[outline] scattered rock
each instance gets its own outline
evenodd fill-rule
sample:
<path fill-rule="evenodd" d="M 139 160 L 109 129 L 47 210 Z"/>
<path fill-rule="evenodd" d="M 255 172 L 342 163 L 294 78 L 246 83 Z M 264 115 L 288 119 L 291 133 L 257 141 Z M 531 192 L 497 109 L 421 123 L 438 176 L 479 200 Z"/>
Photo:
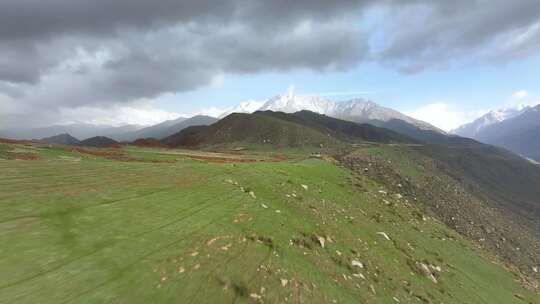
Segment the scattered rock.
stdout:
<path fill-rule="evenodd" d="M 284 278 L 280 279 L 281 285 L 282 287 L 286 287 L 287 283 L 288 285 L 288 280 L 286 279 L 282 279 Z"/>
<path fill-rule="evenodd" d="M 307 191 L 309 188 L 307 185 L 302 184 L 301 187 L 305 190 Z"/>
<path fill-rule="evenodd" d="M 416 265 L 417 270 L 424 276 L 432 281 L 432 282 L 437 283 L 438 283 L 437 279 L 436 278 L 429 267 L 425 264 L 420 262 L 416 262 L 415 267 Z"/>
<path fill-rule="evenodd" d="M 268 206 L 264 204 L 261 204 L 262 207 L 266 209 L 268 209 Z"/>
<path fill-rule="evenodd" d="M 440 272 L 442 271 L 442 268 L 439 266 L 429 265 L 430 268 L 435 271 Z"/>
<path fill-rule="evenodd" d="M 383 232 L 377 232 L 377 234 L 383 236 L 386 240 L 390 241 L 391 240 L 389 236 L 388 237 L 387 233 Z"/>
<path fill-rule="evenodd" d="M 326 242 L 325 238 L 320 236 L 316 236 L 316 238 L 319 244 L 322 248 L 325 248 L 325 242 Z"/>
<path fill-rule="evenodd" d="M 224 251 L 228 251 L 232 246 L 232 244 L 227 244 L 229 245 L 222 246 L 220 249 Z"/>
<path fill-rule="evenodd" d="M 353 260 L 351 263 L 352 266 L 355 266 L 360 268 L 363 269 L 364 267 L 363 263 L 360 262 L 356 260 Z"/>
<path fill-rule="evenodd" d="M 250 191 L 249 194 L 253 199 L 256 199 L 255 193 L 252 191 Z"/>

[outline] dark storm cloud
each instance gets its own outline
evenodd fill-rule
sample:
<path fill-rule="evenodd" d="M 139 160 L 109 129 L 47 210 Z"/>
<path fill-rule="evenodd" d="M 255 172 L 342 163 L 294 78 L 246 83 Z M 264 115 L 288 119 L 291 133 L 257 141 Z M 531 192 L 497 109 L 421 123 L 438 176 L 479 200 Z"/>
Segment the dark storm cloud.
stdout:
<path fill-rule="evenodd" d="M 219 76 L 230 74 L 246 74 L 303 69 L 319 71 L 352 69 L 368 58 L 410 74 L 435 66 L 443 66 L 460 59 L 477 58 L 494 61 L 507 60 L 536 54 L 540 48 L 540 0 L 467 0 L 445 1 L 411 0 L 314 0 L 310 1 L 292 0 L 160 0 L 2 0 L 0 4 L 0 91 L 4 108 L 22 111 L 23 106 L 38 114 L 42 108 L 52 112 L 62 107 L 103 106 L 159 96 L 165 93 L 188 91 L 209 85 Z M 387 16 L 378 20 L 372 30 L 383 34 L 375 45 L 362 23 L 369 9 L 374 7 L 383 9 Z"/>
<path fill-rule="evenodd" d="M 350 68 L 366 57 L 368 49 L 365 38 L 358 29 L 347 24 L 343 17 L 352 16 L 366 6 L 371 1 L 315 1 L 191 0 L 187 1 L 169 0 L 158 1 L 136 0 L 72 0 L 28 1 L 10 0 L 0 2 L 0 81 L 21 84 L 20 90 L 28 96 L 25 101 L 50 106 L 54 104 L 76 106 L 89 103 L 102 104 L 156 96 L 168 92 L 188 91 L 210 84 L 216 75 L 231 73 L 255 73 L 270 70 L 287 70 L 301 68 L 322 70 Z M 104 61 L 90 58 L 81 59 L 79 49 L 89 53 L 100 51 L 108 56 Z M 39 92 L 44 85 L 57 94 Z M 71 61 L 77 68 L 70 68 L 65 61 Z M 55 88 L 62 85 L 66 90 Z"/>
<path fill-rule="evenodd" d="M 492 0 L 422 1 L 418 0 L 406 7 L 395 7 L 390 11 L 395 18 L 395 23 L 391 24 L 388 29 L 390 39 L 388 45 L 381 53 L 377 55 L 377 59 L 395 64 L 405 72 L 417 72 L 432 66 L 442 66 L 454 60 L 463 58 L 477 61 L 475 62 L 509 60 L 539 53 L 540 49 L 538 44 L 540 20 L 540 0 Z"/>

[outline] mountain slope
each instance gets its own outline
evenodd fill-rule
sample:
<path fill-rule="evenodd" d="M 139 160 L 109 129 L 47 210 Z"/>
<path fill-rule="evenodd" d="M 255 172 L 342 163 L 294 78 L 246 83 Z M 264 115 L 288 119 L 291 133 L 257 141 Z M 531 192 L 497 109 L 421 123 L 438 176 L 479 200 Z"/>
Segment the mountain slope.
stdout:
<path fill-rule="evenodd" d="M 243 113 L 250 114 L 257 111 L 263 106 L 264 102 L 261 102 L 252 100 L 250 101 L 241 102 L 238 106 L 230 108 L 226 110 L 222 113 L 219 116 L 220 119 L 225 117 L 233 113 Z"/>
<path fill-rule="evenodd" d="M 303 111 L 293 114 L 268 111 L 250 114 L 232 114 L 210 126 L 204 127 L 192 127 L 165 139 L 164 143 L 173 146 L 193 146 L 223 143 L 243 142 L 248 143 L 267 144 L 280 147 L 315 146 L 327 146 L 331 145 L 340 146 L 346 142 L 370 141 L 383 143 L 402 142 L 411 143 L 415 141 L 394 132 L 369 125 L 362 125 L 333 118 L 307 111 Z"/>
<path fill-rule="evenodd" d="M 509 136 L 499 138 L 493 141 L 494 144 L 499 145 L 515 152 L 537 161 L 540 162 L 540 126 L 536 126 L 538 127 L 533 127 L 524 131 L 518 132 Z"/>
<path fill-rule="evenodd" d="M 70 124 L 66 125 L 56 125 L 40 128 L 24 129 L 6 130 L 5 133 L 9 138 L 18 139 L 33 139 L 44 138 L 66 133 L 77 138 L 88 138 L 98 136 L 105 136 L 115 138 L 120 135 L 128 132 L 132 132 L 141 128 L 141 126 L 135 125 L 129 125 L 117 127 L 106 125 L 82 124 Z"/>
<path fill-rule="evenodd" d="M 219 144 L 246 143 L 269 145 L 277 147 L 286 147 L 340 145 L 339 140 L 327 135 L 299 124 L 256 113 L 250 114 L 234 113 L 209 126 L 199 126 L 187 128 L 180 132 L 164 139 L 163 142 L 170 146 L 195 146 Z"/>
<path fill-rule="evenodd" d="M 473 140 L 450 134 L 442 133 L 435 130 L 422 128 L 415 125 L 399 119 L 392 119 L 388 121 L 373 120 L 368 122 L 373 125 L 391 130 L 418 140 L 427 143 L 447 145 L 466 145 L 476 143 Z"/>
<path fill-rule="evenodd" d="M 507 262 L 517 266 L 528 275 L 539 278 L 539 273 L 535 270 L 540 262 L 540 201 L 536 184 L 540 184 L 540 168 L 534 166 L 520 158 L 509 155 L 499 149 L 484 145 L 475 148 L 449 147 L 438 145 L 408 146 L 385 146 L 381 145 L 359 149 L 341 159 L 344 165 L 364 176 L 372 178 L 407 197 L 412 198 L 415 204 L 423 207 L 451 228 L 489 250 Z M 525 177 L 518 177 L 521 171 Z"/>
<path fill-rule="evenodd" d="M 423 130 L 430 130 L 441 133 L 445 132 L 429 124 L 412 118 L 392 109 L 380 106 L 371 101 L 362 99 L 356 99 L 345 101 L 336 102 L 325 99 L 319 96 L 298 96 L 291 89 L 287 94 L 279 95 L 266 101 L 259 111 L 263 111 L 268 110 L 278 112 L 294 113 L 300 111 L 305 110 L 329 116 L 340 119 L 361 123 L 368 123 L 372 121 L 379 121 L 386 122 L 397 119 L 417 127 Z"/>
<path fill-rule="evenodd" d="M 533 159 L 540 160 L 540 145 L 538 140 L 540 137 L 540 105 L 533 107 L 527 107 L 520 110 L 505 118 L 481 128 L 475 133 L 473 138 L 486 143 L 496 145 L 505 148 L 514 152 Z"/>
<path fill-rule="evenodd" d="M 79 152 L 58 148 L 0 145 L 0 159 L 4 150 L 27 150 L 37 154 L 38 160 L 2 160 L 2 168 L 10 175 L 0 175 L 0 222 L 3 226 L 0 240 L 3 244 L 0 270 L 11 275 L 0 276 L 1 303 L 198 303 L 460 303 L 518 304 L 539 303 L 540 297 L 517 269 L 510 267 L 477 243 L 465 239 L 420 207 L 431 202 L 394 184 L 363 173 L 353 172 L 336 162 L 317 159 L 297 159 L 279 162 L 259 161 L 226 165 L 208 160 L 191 161 L 193 155 L 248 157 L 249 155 L 208 153 L 197 151 L 175 151 L 129 148 L 116 151 L 127 154 L 125 158 L 86 157 Z M 391 169 L 409 163 L 412 158 L 400 163 L 380 150 L 372 154 L 382 158 L 370 168 L 386 163 L 380 175 L 391 175 Z M 431 181 L 445 185 L 434 175 Z M 124 161 L 133 157 L 139 161 Z"/>
<path fill-rule="evenodd" d="M 519 107 L 505 108 L 491 111 L 481 117 L 470 123 L 464 125 L 450 132 L 464 137 L 477 138 L 478 134 L 484 130 L 492 125 L 499 123 L 503 121 L 517 116 L 521 114 L 528 109 L 528 107 L 518 106 Z"/>
<path fill-rule="evenodd" d="M 76 145 L 80 144 L 80 140 L 66 133 L 65 134 L 61 134 L 54 136 L 41 139 L 40 141 L 43 142 L 51 144 L 72 145 Z"/>
<path fill-rule="evenodd" d="M 341 140 L 351 142 L 364 141 L 382 143 L 396 143 L 400 142 L 407 143 L 416 143 L 413 139 L 392 131 L 374 126 L 369 124 L 361 124 L 343 120 L 305 110 L 290 114 L 279 112 L 265 111 L 256 113 L 263 115 L 267 115 L 281 119 L 304 125 L 308 127 L 330 135 Z"/>
<path fill-rule="evenodd" d="M 175 120 L 171 120 L 152 126 L 138 130 L 137 131 L 124 134 L 121 136 L 122 140 L 128 141 L 132 141 L 136 139 L 147 138 L 162 139 L 166 137 L 176 133 L 186 128 L 191 126 L 202 125 L 208 125 L 213 123 L 217 121 L 214 117 L 200 115 L 189 118 L 179 118 Z"/>
<path fill-rule="evenodd" d="M 84 140 L 79 143 L 80 146 L 84 146 L 101 148 L 106 147 L 111 147 L 115 146 L 119 144 L 120 143 L 110 138 L 103 136 L 97 136 L 95 137 L 89 138 Z"/>

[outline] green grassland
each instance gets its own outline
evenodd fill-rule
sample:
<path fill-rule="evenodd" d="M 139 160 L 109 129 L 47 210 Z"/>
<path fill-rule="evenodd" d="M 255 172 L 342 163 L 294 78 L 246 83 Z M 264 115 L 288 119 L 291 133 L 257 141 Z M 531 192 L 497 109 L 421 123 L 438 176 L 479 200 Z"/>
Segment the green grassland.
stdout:
<path fill-rule="evenodd" d="M 300 150 L 294 150 L 289 160 L 278 161 L 264 153 L 248 153 L 236 156 L 239 162 L 224 163 L 195 159 L 186 151 L 128 147 L 104 156 L 61 148 L 42 146 L 0 145 L 0 303 L 490 303 L 540 303 L 540 296 L 523 288 L 515 274 L 505 268 L 493 257 L 428 215 L 424 215 L 406 195 L 402 197 L 369 177 L 357 175 L 329 160 L 302 158 Z"/>

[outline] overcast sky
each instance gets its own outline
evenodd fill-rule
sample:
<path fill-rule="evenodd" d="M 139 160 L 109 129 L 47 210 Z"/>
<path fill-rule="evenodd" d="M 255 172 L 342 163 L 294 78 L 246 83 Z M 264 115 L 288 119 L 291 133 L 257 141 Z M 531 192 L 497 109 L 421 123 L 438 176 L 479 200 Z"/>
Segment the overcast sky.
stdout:
<path fill-rule="evenodd" d="M 125 124 L 152 124 L 184 114 L 207 112 L 212 109 L 228 107 L 250 99 L 262 100 L 285 91 L 292 84 L 300 94 L 325 94 L 336 100 L 363 97 L 428 121 L 444 129 L 456 127 L 492 108 L 540 101 L 540 91 L 537 73 L 540 69 L 540 0 L 465 0 L 443 1 L 419 0 L 316 0 L 310 1 L 216 0 L 1 0 L 0 5 L 0 129 L 21 126 L 40 126 L 59 123 L 78 122 Z"/>

